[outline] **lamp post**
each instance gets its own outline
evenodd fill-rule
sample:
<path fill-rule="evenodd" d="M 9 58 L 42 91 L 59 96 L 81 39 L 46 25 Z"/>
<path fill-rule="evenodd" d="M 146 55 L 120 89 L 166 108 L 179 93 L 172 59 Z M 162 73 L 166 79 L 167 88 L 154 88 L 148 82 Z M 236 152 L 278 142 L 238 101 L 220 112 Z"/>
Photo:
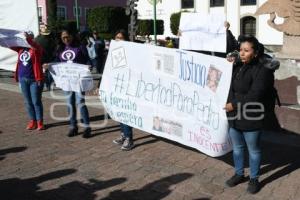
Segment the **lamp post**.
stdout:
<path fill-rule="evenodd" d="M 77 1 L 79 0 L 75 0 L 75 9 L 76 13 L 75 11 L 76 17 L 76 23 L 77 29 L 79 32 L 79 21 L 78 8 L 78 2 Z"/>
<path fill-rule="evenodd" d="M 154 37 L 155 46 L 157 43 L 157 34 L 156 23 L 157 25 L 156 20 L 156 5 L 157 1 L 155 0 L 153 0 L 153 12 L 154 14 L 153 27 L 154 25 L 153 29 L 154 33 L 153 31 Z"/>

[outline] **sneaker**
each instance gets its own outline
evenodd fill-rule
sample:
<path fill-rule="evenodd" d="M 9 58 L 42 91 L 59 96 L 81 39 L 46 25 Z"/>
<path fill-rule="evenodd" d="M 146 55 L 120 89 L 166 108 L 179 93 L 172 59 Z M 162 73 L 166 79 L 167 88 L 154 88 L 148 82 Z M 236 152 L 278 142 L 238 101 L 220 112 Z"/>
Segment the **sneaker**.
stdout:
<path fill-rule="evenodd" d="M 34 120 L 30 120 L 26 128 L 28 130 L 33 130 L 37 128 L 37 122 Z"/>
<path fill-rule="evenodd" d="M 249 181 L 247 190 L 250 194 L 254 194 L 258 192 L 260 189 L 260 185 L 258 180 L 257 178 L 255 179 L 250 179 L 250 181 Z"/>
<path fill-rule="evenodd" d="M 89 127 L 85 128 L 82 136 L 84 138 L 90 138 L 91 136 L 91 129 L 92 128 Z"/>
<path fill-rule="evenodd" d="M 124 133 L 121 132 L 121 136 L 118 138 L 114 140 L 113 139 L 113 143 L 120 145 L 122 145 L 124 142 L 126 138 L 125 139 Z"/>
<path fill-rule="evenodd" d="M 238 175 L 236 174 L 234 175 L 229 179 L 225 182 L 225 185 L 229 187 L 233 187 L 243 182 L 245 179 L 244 175 Z"/>
<path fill-rule="evenodd" d="M 43 121 L 42 120 L 38 120 L 37 123 L 37 130 L 40 130 L 38 131 L 43 130 L 45 129 L 45 128 L 43 124 Z"/>
<path fill-rule="evenodd" d="M 121 148 L 121 150 L 127 151 L 132 149 L 134 146 L 133 141 L 131 139 L 127 138 L 126 137 Z"/>
<path fill-rule="evenodd" d="M 73 137 L 77 135 L 78 133 L 78 128 L 70 128 L 67 136 L 69 137 Z"/>

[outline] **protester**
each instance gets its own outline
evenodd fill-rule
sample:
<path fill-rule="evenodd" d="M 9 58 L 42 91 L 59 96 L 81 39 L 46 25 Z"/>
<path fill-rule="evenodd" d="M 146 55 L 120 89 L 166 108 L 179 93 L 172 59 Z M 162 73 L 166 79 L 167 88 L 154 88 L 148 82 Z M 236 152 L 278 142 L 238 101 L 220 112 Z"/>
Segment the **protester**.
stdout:
<path fill-rule="evenodd" d="M 96 68 L 97 69 L 98 64 L 98 60 L 97 58 L 98 56 L 96 52 L 96 47 L 95 49 L 96 44 L 95 40 L 92 36 L 88 36 L 84 39 L 86 39 L 86 46 L 89 58 L 90 58 L 91 70 L 91 72 L 93 68 Z"/>
<path fill-rule="evenodd" d="M 26 107 L 30 120 L 26 128 L 28 130 L 33 130 L 35 129 L 40 130 L 44 130 L 43 119 L 43 113 L 42 96 L 43 82 L 44 78 L 43 76 L 43 72 L 40 59 L 43 54 L 43 50 L 42 47 L 33 41 L 34 36 L 32 32 L 29 31 L 24 33 L 25 36 L 28 43 L 31 47 L 28 48 L 24 47 L 12 47 L 10 48 L 18 53 L 18 59 L 16 67 L 15 78 L 19 85 L 21 89 L 25 102 Z"/>
<path fill-rule="evenodd" d="M 36 42 L 43 47 L 44 51 L 41 61 L 42 64 L 51 62 L 54 58 L 55 46 L 56 46 L 54 38 L 50 30 L 48 30 L 47 26 L 43 24 L 41 24 L 40 31 L 40 33 L 35 39 Z M 48 91 L 52 90 L 51 89 L 51 85 L 53 81 L 53 79 L 48 69 L 46 69 L 45 72 L 45 84 Z"/>
<path fill-rule="evenodd" d="M 259 179 L 258 181 L 261 161 L 261 155 L 260 138 L 263 125 L 265 109 L 263 104 L 266 97 L 267 91 L 273 88 L 274 79 L 273 78 L 273 72 L 264 66 L 259 62 L 261 55 L 259 52 L 259 41 L 253 36 L 246 36 L 242 38 L 240 45 L 239 60 L 234 63 L 234 67 L 230 89 L 227 103 L 224 109 L 226 110 L 230 128 L 229 133 L 233 146 L 233 157 L 235 169 L 235 175 L 225 182 L 227 186 L 232 187 L 244 181 L 245 180 L 244 171 L 244 151 L 247 147 L 249 154 L 250 176 L 250 179 L 247 190 L 248 192 L 253 194 L 258 192 L 260 188 Z"/>
<path fill-rule="evenodd" d="M 89 60 L 88 54 L 85 46 L 81 45 L 79 39 L 75 34 L 68 30 L 66 29 L 61 31 L 61 39 L 58 46 L 56 54 L 56 61 L 65 62 L 70 62 L 82 64 L 88 64 Z M 65 95 L 67 96 L 68 111 L 70 118 L 70 126 L 68 134 L 69 138 L 75 136 L 78 134 L 78 129 L 76 116 L 77 108 L 75 107 L 79 107 L 80 112 L 81 116 L 84 126 L 83 137 L 87 138 L 91 137 L 91 130 L 90 126 L 89 113 L 86 105 L 85 104 L 85 92 L 81 92 L 65 91 Z M 47 65 L 43 65 L 46 67 L 47 69 Z"/>
<path fill-rule="evenodd" d="M 238 49 L 238 42 L 232 33 L 229 28 L 230 28 L 230 24 L 227 20 L 226 22 L 225 20 L 224 25 L 226 29 L 226 54 L 231 53 L 229 52 L 233 52 L 233 51 Z"/>
<path fill-rule="evenodd" d="M 173 42 L 170 37 L 166 37 L 165 46 L 165 47 L 170 48 L 174 48 L 174 46 Z"/>
<path fill-rule="evenodd" d="M 107 53 L 107 51 L 105 51 L 105 41 L 99 37 L 98 33 L 97 31 L 93 31 L 93 38 L 95 42 L 95 50 L 97 57 L 96 56 L 97 62 L 96 69 L 98 74 L 102 75 L 104 67 L 106 57 Z"/>
<path fill-rule="evenodd" d="M 238 50 L 238 42 L 232 33 L 229 28 L 230 28 L 230 23 L 227 21 L 225 21 L 224 24 L 224 26 L 226 30 L 226 50 L 225 54 L 224 52 L 214 52 L 214 55 L 219 57 L 226 58 L 226 56 L 227 54 L 236 50 Z"/>
<path fill-rule="evenodd" d="M 113 143 L 120 145 L 122 145 L 121 148 L 121 150 L 131 150 L 134 146 L 133 140 L 133 136 L 132 127 L 128 126 L 128 125 L 121 123 L 120 122 L 121 132 L 121 136 L 113 141 Z M 128 35 L 125 30 L 123 30 L 121 29 L 116 32 L 114 39 L 117 41 L 124 41 L 128 40 Z"/>

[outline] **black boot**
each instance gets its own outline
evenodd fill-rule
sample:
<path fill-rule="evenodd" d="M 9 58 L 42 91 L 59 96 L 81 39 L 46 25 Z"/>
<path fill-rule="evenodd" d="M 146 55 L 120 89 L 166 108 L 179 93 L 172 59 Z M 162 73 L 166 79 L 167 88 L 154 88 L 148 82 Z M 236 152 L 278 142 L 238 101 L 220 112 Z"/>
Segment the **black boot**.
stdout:
<path fill-rule="evenodd" d="M 243 182 L 244 182 L 245 178 L 243 175 L 238 175 L 236 174 L 234 175 L 229 179 L 225 182 L 225 185 L 229 187 L 233 187 Z"/>
<path fill-rule="evenodd" d="M 250 194 L 254 194 L 258 192 L 260 189 L 260 185 L 258 180 L 257 178 L 255 179 L 250 179 L 250 181 L 249 181 L 247 190 Z"/>
<path fill-rule="evenodd" d="M 73 137 L 77 135 L 78 133 L 78 128 L 76 127 L 72 127 L 74 128 L 70 128 L 67 136 L 69 137 Z"/>
<path fill-rule="evenodd" d="M 91 136 L 91 129 L 92 128 L 89 127 L 85 128 L 82 136 L 84 138 L 90 138 Z"/>

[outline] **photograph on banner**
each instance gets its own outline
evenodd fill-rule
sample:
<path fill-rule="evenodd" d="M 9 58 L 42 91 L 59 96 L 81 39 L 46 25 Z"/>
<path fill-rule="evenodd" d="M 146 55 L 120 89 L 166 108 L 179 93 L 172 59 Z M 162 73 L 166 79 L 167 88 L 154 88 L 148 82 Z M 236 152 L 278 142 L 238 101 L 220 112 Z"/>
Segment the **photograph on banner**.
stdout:
<path fill-rule="evenodd" d="M 197 149 L 211 156 L 219 156 L 223 155 L 231 150 L 231 145 L 228 135 L 228 124 L 226 114 L 224 110 L 230 86 L 232 69 L 232 64 L 225 59 L 187 51 L 133 43 L 121 41 L 112 41 L 108 55 L 101 84 L 99 91 L 100 98 L 108 114 L 115 120 L 155 135 L 169 139 Z M 139 56 L 136 56 L 136 52 L 139 52 Z"/>
<path fill-rule="evenodd" d="M 14 34 L 13 29 L 20 32 L 27 31 L 32 31 L 36 37 L 39 32 L 38 23 L 37 4 L 37 0 L 16 1 L 18 0 L 6 0 L 4 1 L 0 1 L 0 30 L 1 28 L 0 39 L 0 69 L 6 69 L 4 70 L 14 71 L 16 67 L 17 57 L 17 53 L 7 48 L 3 48 L 3 46 L 8 47 L 15 46 L 17 45 L 22 46 L 26 45 L 26 41 L 24 42 L 21 38 L 25 37 L 21 34 L 20 38 L 18 35 Z M 4 41 L 2 40 L 5 35 L 6 39 Z"/>
<path fill-rule="evenodd" d="M 181 15 L 179 28 L 181 35 L 179 39 L 179 48 L 186 50 L 198 50 L 216 52 L 226 52 L 226 30 L 224 26 L 224 23 L 226 19 L 224 14 L 219 14 L 213 13 L 209 14 L 201 13 L 189 13 L 183 12 Z"/>
<path fill-rule="evenodd" d="M 84 92 L 89 91 L 93 89 L 93 78 L 88 65 L 79 64 L 70 62 L 65 62 L 67 63 L 50 63 L 49 66 L 49 70 L 52 76 L 55 83 L 56 87 L 60 88 L 65 91 Z"/>

